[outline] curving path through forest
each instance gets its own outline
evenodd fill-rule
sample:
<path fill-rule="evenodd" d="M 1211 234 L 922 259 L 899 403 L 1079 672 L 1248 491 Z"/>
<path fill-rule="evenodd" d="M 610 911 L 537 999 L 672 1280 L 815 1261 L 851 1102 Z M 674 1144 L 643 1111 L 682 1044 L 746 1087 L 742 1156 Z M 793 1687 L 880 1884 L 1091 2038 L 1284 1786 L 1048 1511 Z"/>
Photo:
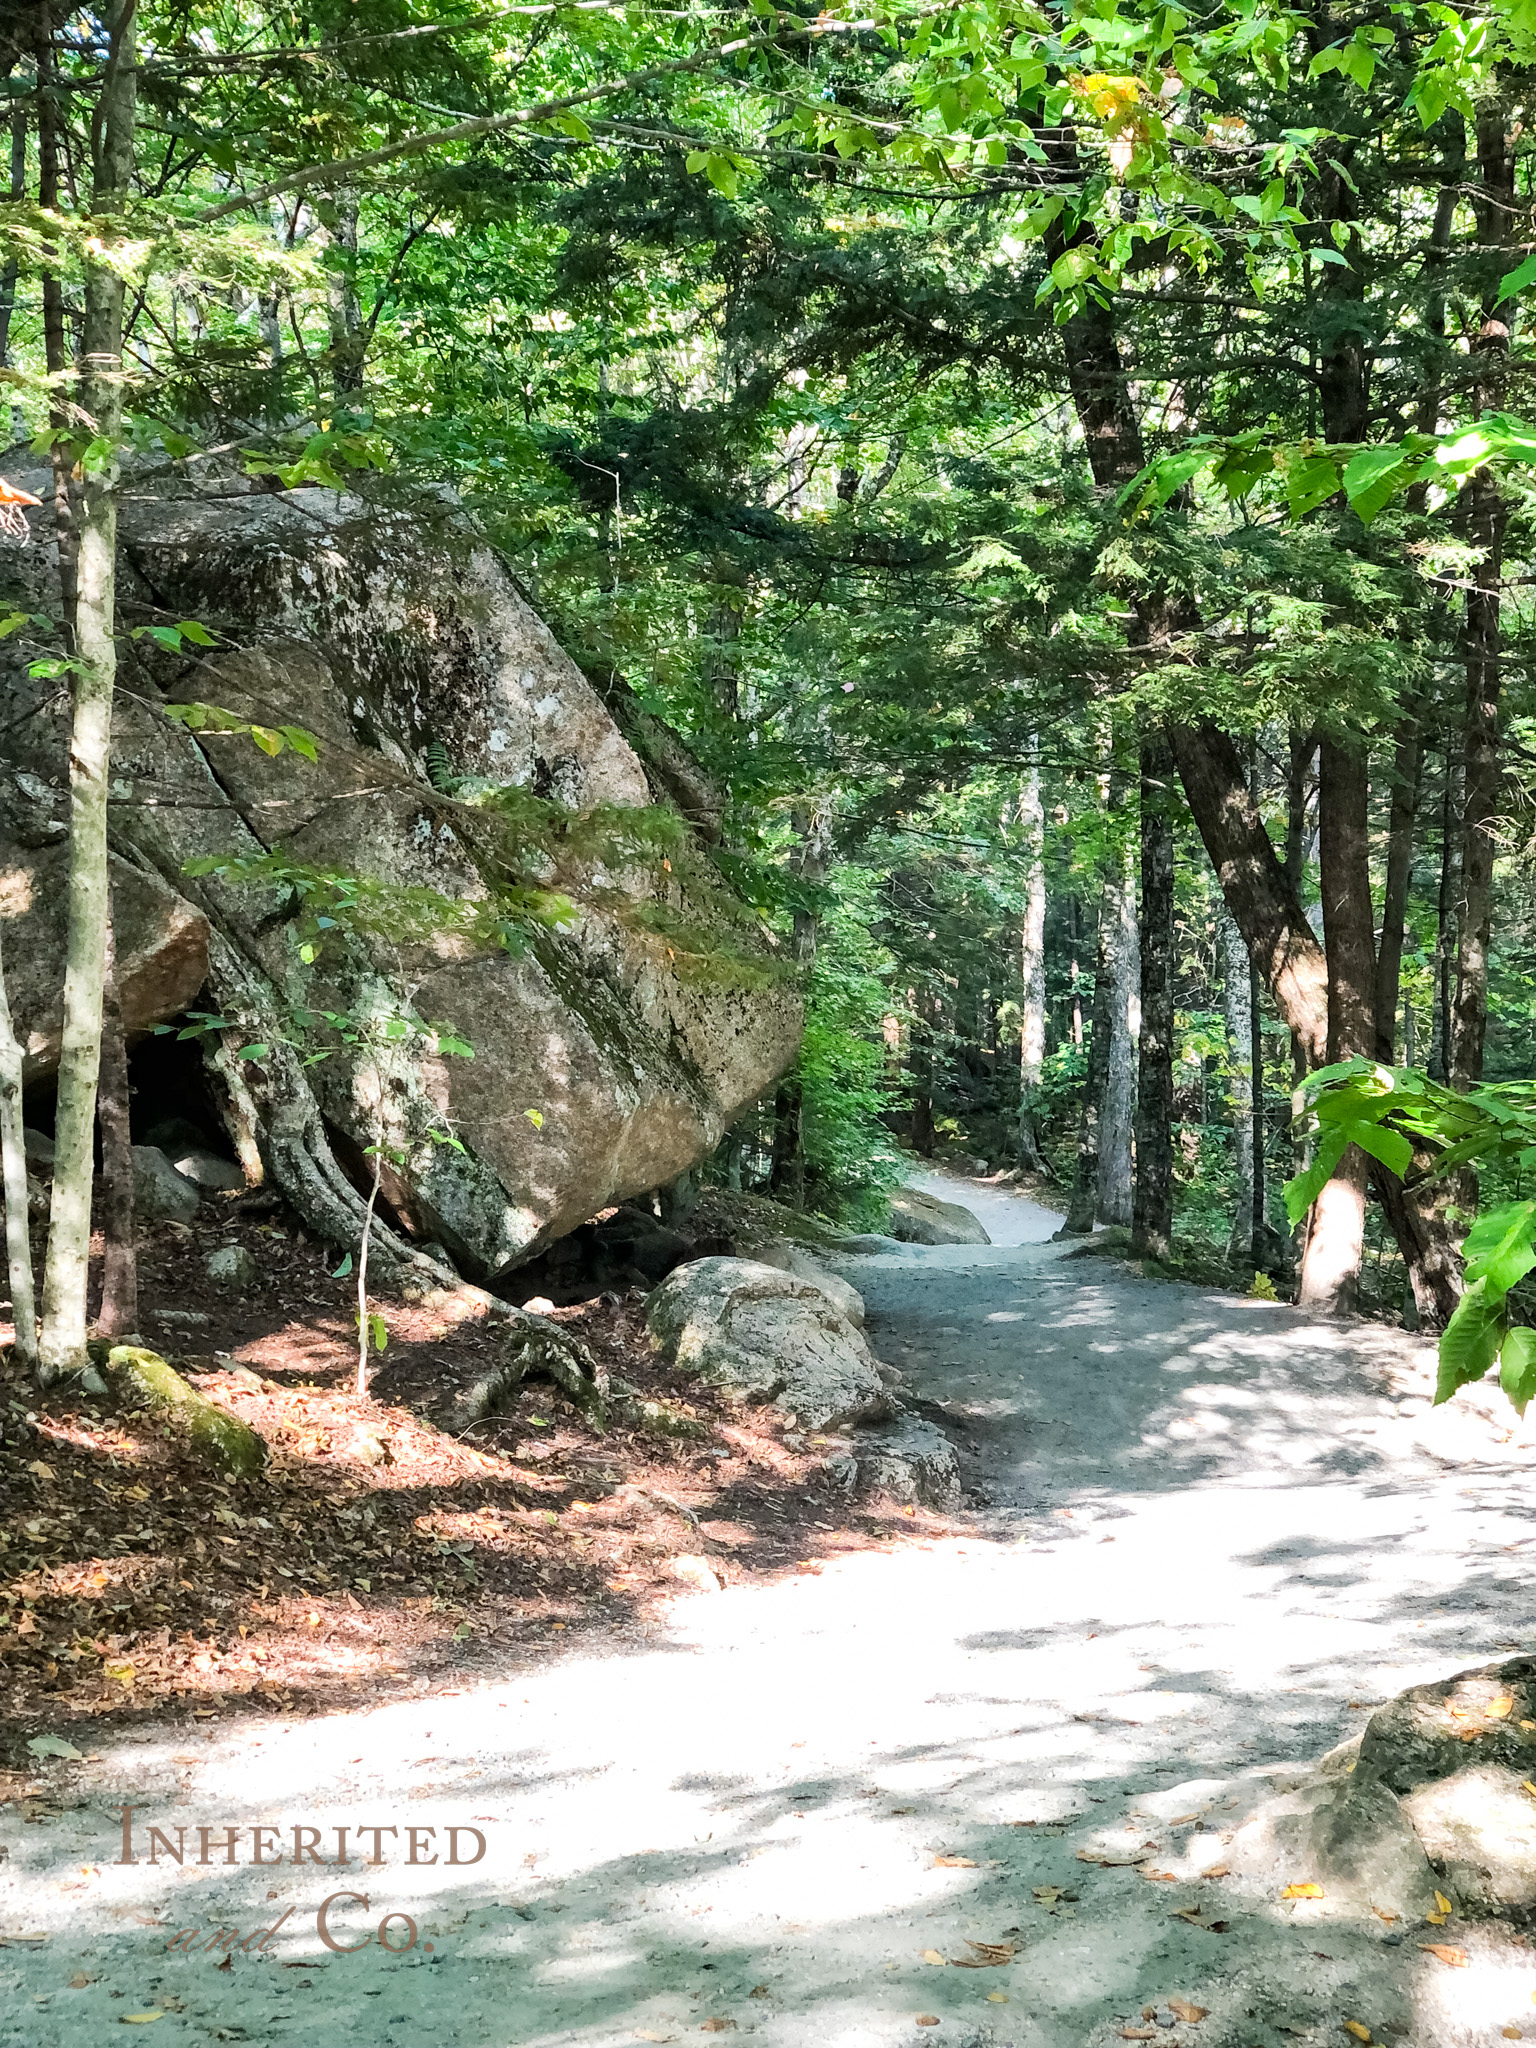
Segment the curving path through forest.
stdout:
<path fill-rule="evenodd" d="M 873 2048 L 926 2040 L 975 2048 L 1078 2048 L 1142 2028 L 1142 2007 L 1175 1997 L 1209 2012 L 1157 2037 L 1234 2048 L 1339 2040 L 1346 2020 L 1423 2048 L 1536 2035 L 1536 1955 L 1488 1931 L 1461 1933 L 1472 1967 L 1452 1970 L 1387 1926 L 1305 1925 L 1276 1902 L 1078 1860 L 1087 1838 L 1127 1821 L 1178 1857 L 1196 1822 L 1212 1838 L 1361 1722 L 1365 1706 L 1416 1680 L 1536 1643 L 1529 1588 L 1536 1519 L 1528 1436 L 1487 1398 L 1431 1413 L 1426 1347 L 1400 1333 L 1157 1281 L 1047 1241 L 1057 1220 L 1016 1195 L 948 1179 L 933 1188 L 975 1206 L 996 1240 L 991 1247 L 907 1248 L 845 1266 L 869 1302 L 871 1342 L 958 1440 L 978 1507 L 964 1535 L 840 1559 L 807 1576 L 675 1601 L 667 1624 L 634 1641 L 525 1667 L 492 1686 L 315 1722 L 226 1725 L 187 1754 L 188 1736 L 116 1746 L 90 1774 L 90 1803 L 45 1827 L 0 1821 L 0 1933 L 46 1932 L 49 1941 L 0 1946 L 0 2042 L 77 2048 L 127 2012 L 160 2011 L 153 2040 L 425 2042 L 447 2048 L 598 2048 L 737 2030 L 772 2048 Z M 145 1802 L 141 1822 L 478 1825 L 490 1847 L 479 1865 L 329 1870 L 116 1867 L 111 1806 L 125 1795 Z M 313 1929 L 319 1899 L 347 1886 L 371 1897 L 339 1914 L 345 1930 L 401 1909 L 418 1921 L 421 1944 L 403 1957 L 326 1952 Z M 182 1959 L 136 1919 L 257 1929 L 293 1906 L 275 1961 Z M 1002 1967 L 953 1968 L 972 1942 L 1019 1946 Z M 70 1886 L 87 1862 L 106 1882 Z"/>

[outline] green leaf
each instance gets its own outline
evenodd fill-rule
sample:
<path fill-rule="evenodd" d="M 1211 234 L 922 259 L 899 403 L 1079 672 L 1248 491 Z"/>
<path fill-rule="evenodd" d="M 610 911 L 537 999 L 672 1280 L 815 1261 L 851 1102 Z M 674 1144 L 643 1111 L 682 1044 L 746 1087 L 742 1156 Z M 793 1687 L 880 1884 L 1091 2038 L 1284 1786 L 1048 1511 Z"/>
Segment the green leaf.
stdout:
<path fill-rule="evenodd" d="M 270 757 L 275 757 L 281 753 L 285 744 L 284 738 L 280 730 L 254 724 L 250 728 L 250 734 L 253 741 L 262 752 Z"/>
<path fill-rule="evenodd" d="M 1434 1400 L 1436 1406 L 1450 1399 L 1460 1387 L 1483 1378 L 1498 1355 L 1505 1328 L 1502 1296 L 1490 1300 L 1482 1280 L 1467 1288 L 1439 1343 L 1439 1372 Z"/>
<path fill-rule="evenodd" d="M 1350 506 L 1367 526 L 1390 499 L 1399 484 L 1410 480 L 1403 451 L 1398 446 L 1363 450 L 1351 459 L 1343 472 L 1343 486 Z"/>
<path fill-rule="evenodd" d="M 526 1109 L 524 1113 L 526 1117 L 536 1129 L 542 1129 L 544 1122 L 544 1117 L 542 1111 L 535 1109 Z"/>
<path fill-rule="evenodd" d="M 1294 461 L 1286 468 L 1285 477 L 1288 503 L 1293 518 L 1300 519 L 1336 493 L 1341 488 L 1341 480 L 1332 457 L 1321 452 Z"/>
<path fill-rule="evenodd" d="M 271 1048 L 267 1043 L 259 1042 L 254 1042 L 239 1049 L 233 1057 L 240 1059 L 258 1060 L 266 1057 L 269 1053 Z"/>
<path fill-rule="evenodd" d="M 1514 270 L 1502 278 L 1494 305 L 1502 304 L 1506 299 L 1514 296 L 1536 282 L 1536 253 L 1532 253 Z"/>
<path fill-rule="evenodd" d="M 277 729 L 292 751 L 312 763 L 318 763 L 318 743 L 314 735 L 304 728 L 291 725 L 286 725 Z"/>
<path fill-rule="evenodd" d="M 1467 1283 L 1485 1283 L 1489 1297 L 1502 1297 L 1536 1262 L 1536 1200 L 1496 1204 L 1480 1216 L 1468 1234 L 1464 1247 Z"/>
<path fill-rule="evenodd" d="M 216 645 L 216 637 L 205 627 L 195 620 L 183 620 L 178 623 L 175 629 L 188 641 L 195 645 L 209 647 Z"/>
<path fill-rule="evenodd" d="M 1347 1131 L 1337 1126 L 1324 1131 L 1318 1141 L 1313 1163 L 1305 1172 L 1286 1183 L 1285 1190 L 1288 1218 L 1293 1225 L 1303 1218 L 1331 1177 L 1349 1142 Z"/>
<path fill-rule="evenodd" d="M 1406 1174 L 1413 1161 L 1413 1148 L 1411 1142 L 1399 1132 L 1376 1123 L 1358 1123 L 1349 1129 L 1350 1140 L 1401 1178 Z"/>
<path fill-rule="evenodd" d="M 350 1276 L 353 1268 L 353 1254 L 349 1250 L 344 1256 L 337 1268 L 332 1272 L 331 1277 L 340 1279 Z"/>
<path fill-rule="evenodd" d="M 1523 1326 L 1507 1330 L 1500 1355 L 1500 1385 L 1518 1414 L 1523 1418 L 1527 1405 L 1536 1394 L 1536 1329 Z"/>

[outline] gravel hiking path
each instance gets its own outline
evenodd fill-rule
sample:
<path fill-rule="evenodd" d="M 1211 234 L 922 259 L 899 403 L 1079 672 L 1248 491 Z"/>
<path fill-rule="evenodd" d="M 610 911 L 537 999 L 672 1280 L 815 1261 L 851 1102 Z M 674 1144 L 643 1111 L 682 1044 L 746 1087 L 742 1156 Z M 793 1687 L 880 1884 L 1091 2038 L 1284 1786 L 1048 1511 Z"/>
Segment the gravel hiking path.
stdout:
<path fill-rule="evenodd" d="M 875 2048 L 926 2041 L 975 2048 L 1069 2048 L 1139 2036 L 1216 2048 L 1347 2042 L 1346 2022 L 1414 2048 L 1536 2037 L 1536 1952 L 1497 1927 L 1349 1925 L 1197 1873 L 1219 1863 L 1222 1835 L 1401 1686 L 1536 1643 L 1529 1596 L 1532 1438 L 1486 1395 L 1431 1414 L 1427 1347 L 1402 1333 L 1148 1279 L 1047 1241 L 1057 1218 L 988 1185 L 928 1175 L 919 1183 L 973 1206 L 995 1239 L 990 1247 L 904 1248 L 845 1265 L 869 1301 L 871 1341 L 961 1444 L 976 1507 L 966 1535 L 848 1556 L 792 1579 L 682 1597 L 639 1646 L 548 1654 L 476 1690 L 295 1723 L 224 1722 L 206 1736 L 115 1738 L 98 1761 L 39 1768 L 46 1796 L 0 1815 L 0 2043 L 75 2048 L 126 2019 L 170 2040 L 607 2048 L 737 2031 L 771 2048 Z M 322 1856 L 348 1826 L 351 1864 L 250 1867 L 250 1828 L 316 1827 Z M 400 1955 L 324 1948 L 314 1909 L 338 1890 L 369 1895 L 334 1908 L 333 1938 L 350 1944 L 388 1912 L 412 1915 L 417 1943 Z M 168 1952 L 180 1929 L 235 1929 L 247 1940 L 293 1909 L 264 1952 Z M 1077 1851 L 1127 1827 L 1167 1877 L 1082 1861 Z M 186 1864 L 143 1861 L 149 1825 L 186 1830 Z M 489 1846 L 473 1866 L 442 1861 L 450 1825 L 479 1829 Z M 135 1865 L 118 1865 L 122 1800 L 134 1802 Z M 357 1830 L 378 1825 L 384 1862 L 367 1866 Z M 245 1829 L 234 1869 L 216 1860 L 226 1828 Z M 196 1862 L 197 1827 L 212 1828 L 213 1861 Z M 407 1863 L 409 1827 L 437 1830 Z"/>

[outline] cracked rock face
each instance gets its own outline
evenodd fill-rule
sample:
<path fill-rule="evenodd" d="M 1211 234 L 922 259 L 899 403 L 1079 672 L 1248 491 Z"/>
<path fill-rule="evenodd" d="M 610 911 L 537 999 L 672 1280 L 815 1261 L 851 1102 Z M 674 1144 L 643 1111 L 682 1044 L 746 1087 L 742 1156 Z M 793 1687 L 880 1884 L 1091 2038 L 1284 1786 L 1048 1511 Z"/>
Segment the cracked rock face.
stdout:
<path fill-rule="evenodd" d="M 126 485 L 119 560 L 125 620 L 194 618 L 218 635 L 219 648 L 195 666 L 136 642 L 114 724 L 113 846 L 157 903 L 166 934 L 126 982 L 134 1032 L 188 1008 L 207 975 L 204 1007 L 234 1005 L 248 976 L 282 1016 L 335 1014 L 361 1021 L 368 1044 L 318 1027 L 328 1056 L 305 1071 L 339 1156 L 354 1168 L 381 1134 L 390 1154 L 383 1193 L 409 1233 L 445 1245 L 471 1278 L 493 1279 L 609 1205 L 670 1179 L 696 1161 L 793 1059 L 801 1024 L 797 997 L 773 973 L 755 921 L 728 893 L 694 837 L 670 857 L 524 847 L 517 876 L 575 905 L 570 916 L 523 926 L 513 950 L 459 930 L 341 933 L 306 963 L 275 888 L 185 875 L 190 860 L 279 854 L 398 890 L 419 886 L 494 918 L 509 874 L 493 816 L 436 789 L 446 774 L 609 817 L 656 801 L 646 770 L 606 706 L 529 605 L 481 532 L 445 492 L 379 505 L 317 489 L 254 493 L 225 482 L 216 493 L 168 496 Z M 188 733 L 157 712 L 155 696 L 212 704 L 259 725 L 301 725 L 317 738 L 319 761 L 261 753 L 246 734 Z M 28 802 L 41 817 L 64 791 L 65 706 L 54 703 L 21 723 Z M 448 1057 L 422 1033 L 384 1042 L 380 1034 L 401 1011 L 450 1029 L 474 1057 Z M 0 541 L 48 611 L 49 550 Z M 37 693 L 15 660 L 0 675 L 0 712 Z M 40 1072 L 48 1061 L 46 1016 L 34 1028 Z"/>
<path fill-rule="evenodd" d="M 678 1267 L 649 1298 L 647 1320 L 653 1343 L 670 1361 L 742 1401 L 773 1402 L 799 1429 L 817 1431 L 890 1416 L 894 1408 L 866 1342 L 831 1298 L 814 1282 L 757 1261 L 715 1256 Z"/>

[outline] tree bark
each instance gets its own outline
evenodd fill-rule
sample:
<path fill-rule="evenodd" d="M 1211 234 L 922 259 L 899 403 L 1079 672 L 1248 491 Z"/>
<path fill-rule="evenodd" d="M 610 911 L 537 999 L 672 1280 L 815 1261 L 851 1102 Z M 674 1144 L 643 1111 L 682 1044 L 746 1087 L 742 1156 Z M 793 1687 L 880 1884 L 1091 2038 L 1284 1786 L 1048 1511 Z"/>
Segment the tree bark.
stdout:
<path fill-rule="evenodd" d="M 55 1134 L 55 1169 L 44 1280 L 40 1370 L 49 1379 L 84 1366 L 95 1109 L 99 1067 L 108 900 L 107 805 L 116 651 L 115 643 L 116 449 L 123 419 L 122 343 L 125 288 L 123 276 L 109 261 L 86 257 L 81 403 L 110 449 L 103 468 L 86 473 L 78 489 L 76 592 L 74 611 L 74 712 L 70 758 L 71 823 L 66 964 Z M 93 185 L 93 212 L 104 222 L 121 208 L 133 177 L 136 74 L 133 25 L 136 0 L 120 0 L 107 14 L 109 55 L 99 105 L 101 144 Z"/>
<path fill-rule="evenodd" d="M 1447 739 L 1444 751 L 1444 770 L 1440 809 L 1440 855 L 1434 959 L 1433 1005 L 1427 1070 L 1431 1078 L 1446 1084 L 1449 1079 L 1454 1033 L 1454 966 L 1457 953 L 1457 905 L 1459 882 L 1459 847 L 1456 823 L 1459 810 L 1459 757 L 1453 741 Z"/>
<path fill-rule="evenodd" d="M 1097 938 L 1096 965 L 1087 1062 L 1080 1105 L 1077 1149 L 1069 1207 L 1060 1235 L 1087 1235 L 1092 1232 L 1096 1213 L 1101 1157 L 1101 1125 L 1112 1037 L 1117 915 L 1113 899 L 1113 880 L 1107 876 Z"/>
<path fill-rule="evenodd" d="M 1173 727 L 1171 738 L 1183 788 L 1230 911 L 1243 934 L 1251 956 L 1287 1024 L 1297 1036 L 1309 1066 L 1322 1065 L 1327 1053 L 1328 1007 L 1328 961 L 1277 858 L 1267 830 L 1248 789 L 1242 759 L 1234 742 L 1212 724 Z"/>
<path fill-rule="evenodd" d="M 1034 759 L 1021 785 L 1017 814 L 1025 836 L 1024 868 L 1025 899 L 1020 942 L 1020 1091 L 1017 1130 L 1017 1164 L 1025 1171 L 1042 1174 L 1048 1171 L 1036 1128 L 1036 1101 L 1041 1081 L 1045 1048 L 1045 938 L 1046 894 L 1044 852 L 1044 819 L 1038 762 Z M 1032 740 L 1032 755 L 1038 745 Z"/>
<path fill-rule="evenodd" d="M 798 1070 L 783 1080 L 775 1096 L 775 1120 L 769 1185 L 775 1197 L 798 1209 L 804 1209 L 806 1197 L 804 1142 L 803 1084 Z M 825 880 L 830 850 L 831 814 L 823 807 L 797 806 L 792 819 L 800 841 L 789 865 L 801 881 L 818 884 Z M 819 913 L 804 903 L 793 912 L 791 956 L 801 977 L 808 983 L 815 964 L 818 943 Z"/>
<path fill-rule="evenodd" d="M 346 405 L 362 388 L 364 355 L 366 346 L 357 291 L 356 274 L 358 239 L 359 203 L 355 191 L 334 194 L 335 224 L 330 230 L 330 242 L 342 260 L 327 267 L 327 303 L 333 395 L 338 406 Z"/>
<path fill-rule="evenodd" d="M 1322 909 L 1328 965 L 1327 1056 L 1332 1062 L 1370 1051 L 1374 1044 L 1375 961 L 1369 869 L 1369 790 L 1367 760 L 1363 743 L 1325 738 L 1320 745 L 1319 819 Z M 1297 1303 L 1327 1314 L 1351 1312 L 1357 1304 L 1368 1168 L 1366 1156 L 1351 1146 L 1316 1203 L 1299 1280 Z"/>
<path fill-rule="evenodd" d="M 104 1191 L 102 1292 L 97 1319 L 97 1335 L 115 1342 L 138 1328 L 138 1311 L 134 1187 L 130 1121 L 130 1093 L 127 1051 L 116 979 L 115 932 L 109 915 L 103 977 L 103 1021 L 97 1118 L 101 1140 L 101 1160 Z"/>
<path fill-rule="evenodd" d="M 1144 735 L 1140 747 L 1141 1014 L 1135 1130 L 1136 1153 L 1131 1246 L 1133 1255 L 1167 1262 L 1172 1252 L 1172 1166 L 1174 995 L 1173 984 L 1173 835 L 1169 807 L 1175 758 L 1167 738 L 1161 732 Z"/>
<path fill-rule="evenodd" d="M 15 1361 L 30 1375 L 38 1370 L 37 1334 L 23 1118 L 23 1051 L 14 1031 L 4 977 L 4 961 L 0 953 L 0 1175 L 3 1179 L 9 1290 L 11 1295 Z M 3 940 L 3 923 L 0 919 L 0 936 Z"/>
<path fill-rule="evenodd" d="M 1466 690 L 1463 736 L 1463 813 L 1460 910 L 1453 1027 L 1447 1063 L 1451 1086 L 1466 1089 L 1482 1079 L 1485 1049 L 1493 874 L 1502 783 L 1499 723 L 1501 680 L 1501 582 L 1509 503 L 1493 470 L 1484 468 L 1467 485 L 1467 534 L 1480 551 L 1465 598 L 1464 643 Z M 1515 141 L 1510 108 L 1502 94 L 1479 103 L 1475 124 L 1479 182 L 1474 203 L 1480 255 L 1495 258 L 1483 298 L 1483 319 L 1471 353 L 1480 370 L 1476 400 L 1478 411 L 1497 411 L 1504 400 L 1513 316 L 1512 306 L 1497 306 L 1497 275 L 1505 267 L 1498 253 L 1513 240 L 1519 218 L 1515 188 Z"/>
<path fill-rule="evenodd" d="M 1240 931 L 1228 912 L 1223 912 L 1218 924 L 1224 974 L 1223 995 L 1229 1079 L 1228 1097 L 1232 1123 L 1232 1153 L 1235 1184 L 1233 1218 L 1227 1249 L 1229 1259 L 1238 1266 L 1255 1264 L 1258 1254 L 1255 1237 L 1253 1077 L 1252 1070 L 1253 1029 L 1251 964 Z"/>
<path fill-rule="evenodd" d="M 1397 1014 L 1406 926 L 1406 909 L 1412 869 L 1414 832 L 1422 777 L 1422 736 L 1418 706 L 1406 706 L 1398 726 L 1394 755 L 1380 939 L 1375 972 L 1374 1003 L 1375 1058 L 1389 1066 L 1395 1059 Z"/>
<path fill-rule="evenodd" d="M 1102 917 L 1114 924 L 1110 1043 L 1100 1124 L 1097 1214 L 1103 1224 L 1129 1227 L 1133 1219 L 1133 1133 L 1136 1097 L 1136 1069 L 1140 1019 L 1140 950 L 1132 844 L 1128 838 L 1122 846 L 1111 850 L 1112 867 L 1106 884 Z M 1124 803 L 1124 786 L 1112 779 L 1110 801 L 1116 810 Z"/>

